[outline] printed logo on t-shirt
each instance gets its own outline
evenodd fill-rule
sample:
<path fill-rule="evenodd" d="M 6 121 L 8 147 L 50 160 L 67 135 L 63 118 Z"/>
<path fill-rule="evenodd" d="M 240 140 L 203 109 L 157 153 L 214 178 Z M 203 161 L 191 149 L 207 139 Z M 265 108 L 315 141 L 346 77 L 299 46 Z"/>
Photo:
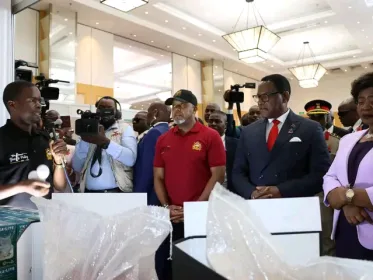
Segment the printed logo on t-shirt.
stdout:
<path fill-rule="evenodd" d="M 47 160 L 52 160 L 53 158 L 52 154 L 49 148 L 48 148 L 44 151 L 46 152 L 46 156 Z"/>
<path fill-rule="evenodd" d="M 195 141 L 192 147 L 192 149 L 197 151 L 201 151 L 202 147 L 201 143 L 198 141 L 196 143 Z"/>
<path fill-rule="evenodd" d="M 10 164 L 12 164 L 24 162 L 29 161 L 29 158 L 27 153 L 14 153 L 16 154 L 12 154 L 9 159 Z"/>

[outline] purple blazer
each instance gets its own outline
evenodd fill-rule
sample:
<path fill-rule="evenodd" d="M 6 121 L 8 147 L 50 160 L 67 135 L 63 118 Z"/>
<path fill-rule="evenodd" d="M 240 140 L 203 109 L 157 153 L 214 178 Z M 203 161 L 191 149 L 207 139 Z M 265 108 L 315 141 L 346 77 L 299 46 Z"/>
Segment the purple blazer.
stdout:
<path fill-rule="evenodd" d="M 330 206 L 327 200 L 327 196 L 329 192 L 338 187 L 348 185 L 348 160 L 351 152 L 356 143 L 360 140 L 367 130 L 364 130 L 353 133 L 347 135 L 342 138 L 339 144 L 339 148 L 335 158 L 328 172 L 324 177 L 323 190 L 324 188 L 324 202 L 326 206 Z M 371 201 L 373 202 L 373 178 L 372 174 L 373 170 L 373 150 L 372 148 L 362 160 L 359 166 L 354 187 L 355 188 L 361 188 L 366 190 Z M 367 222 L 365 220 L 364 222 L 356 226 L 359 240 L 362 246 L 373 251 L 373 226 Z M 334 210 L 333 225 L 333 229 L 331 238 L 334 239 L 335 232 L 340 212 L 340 210 Z M 373 218 L 373 212 L 369 211 L 368 212 L 371 218 Z"/>

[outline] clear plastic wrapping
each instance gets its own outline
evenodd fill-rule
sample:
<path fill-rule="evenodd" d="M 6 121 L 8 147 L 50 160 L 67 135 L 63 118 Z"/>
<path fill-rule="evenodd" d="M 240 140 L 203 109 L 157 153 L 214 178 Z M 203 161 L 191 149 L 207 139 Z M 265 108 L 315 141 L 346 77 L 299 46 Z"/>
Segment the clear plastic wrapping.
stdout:
<path fill-rule="evenodd" d="M 157 280 L 154 261 L 156 250 L 169 234 L 172 229 L 169 219 L 169 210 L 160 207 L 146 206 L 109 217 L 103 217 L 93 212 L 58 201 L 39 198 L 31 198 L 38 208 L 44 231 L 44 280 L 109 280 L 113 279 L 134 280 Z"/>
<path fill-rule="evenodd" d="M 373 280 L 373 262 L 360 261 L 327 257 L 321 257 L 303 266 L 294 267 L 283 261 L 282 253 L 272 236 L 264 227 L 259 219 L 254 214 L 250 213 L 248 203 L 242 198 L 228 191 L 220 185 L 216 185 L 210 197 L 207 221 L 207 258 L 210 264 L 216 272 L 228 279 L 237 280 L 312 280 Z"/>

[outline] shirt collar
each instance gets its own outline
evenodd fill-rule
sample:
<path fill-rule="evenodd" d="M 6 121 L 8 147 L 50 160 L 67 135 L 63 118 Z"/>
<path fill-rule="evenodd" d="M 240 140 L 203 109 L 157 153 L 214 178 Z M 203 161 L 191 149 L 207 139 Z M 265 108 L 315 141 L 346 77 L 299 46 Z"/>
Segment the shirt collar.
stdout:
<path fill-rule="evenodd" d="M 196 133 L 200 131 L 200 129 L 204 126 L 198 121 L 197 120 L 195 124 L 192 128 L 188 133 Z M 179 128 L 177 125 L 171 130 L 175 133 L 179 133 Z"/>
<path fill-rule="evenodd" d="M 353 125 L 352 129 L 353 127 L 353 131 L 356 131 L 359 126 L 361 126 L 362 122 L 362 120 L 360 119 Z"/>
<path fill-rule="evenodd" d="M 333 133 L 334 129 L 334 125 L 331 126 L 331 127 L 326 130 L 330 133 Z"/>
<path fill-rule="evenodd" d="M 26 131 L 23 130 L 13 123 L 11 119 L 8 119 L 5 126 L 6 126 L 7 130 L 14 135 L 21 136 L 28 136 L 40 134 L 40 133 L 41 132 L 36 129 L 32 129 L 31 135 Z"/>
<path fill-rule="evenodd" d="M 290 112 L 290 109 L 288 109 L 286 113 L 285 111 L 285 113 L 276 119 L 279 121 L 280 121 L 281 124 L 283 124 L 286 120 Z M 271 124 L 273 122 L 274 118 L 270 119 L 268 119 L 268 123 Z"/>

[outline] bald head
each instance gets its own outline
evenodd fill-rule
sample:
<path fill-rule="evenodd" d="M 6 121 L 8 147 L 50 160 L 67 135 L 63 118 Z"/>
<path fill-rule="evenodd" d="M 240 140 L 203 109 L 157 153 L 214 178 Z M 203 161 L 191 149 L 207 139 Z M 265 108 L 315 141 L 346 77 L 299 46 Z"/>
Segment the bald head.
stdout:
<path fill-rule="evenodd" d="M 344 127 L 352 127 L 359 119 L 360 118 L 357 111 L 357 106 L 353 98 L 354 97 L 352 97 L 345 100 L 339 105 L 338 110 L 338 114 L 342 123 Z"/>
<path fill-rule="evenodd" d="M 148 125 L 147 124 L 147 112 L 145 111 L 139 111 L 132 120 L 133 128 L 138 134 L 142 134 L 145 131 L 149 129 Z"/>
<path fill-rule="evenodd" d="M 150 127 L 151 126 L 159 122 L 170 122 L 171 108 L 163 103 L 159 102 L 154 102 L 149 106 L 147 114 L 147 123 Z"/>
<path fill-rule="evenodd" d="M 220 106 L 218 104 L 214 103 L 209 103 L 206 107 L 205 109 L 204 116 L 205 121 L 208 122 L 211 112 L 212 113 L 216 111 L 220 111 Z"/>

